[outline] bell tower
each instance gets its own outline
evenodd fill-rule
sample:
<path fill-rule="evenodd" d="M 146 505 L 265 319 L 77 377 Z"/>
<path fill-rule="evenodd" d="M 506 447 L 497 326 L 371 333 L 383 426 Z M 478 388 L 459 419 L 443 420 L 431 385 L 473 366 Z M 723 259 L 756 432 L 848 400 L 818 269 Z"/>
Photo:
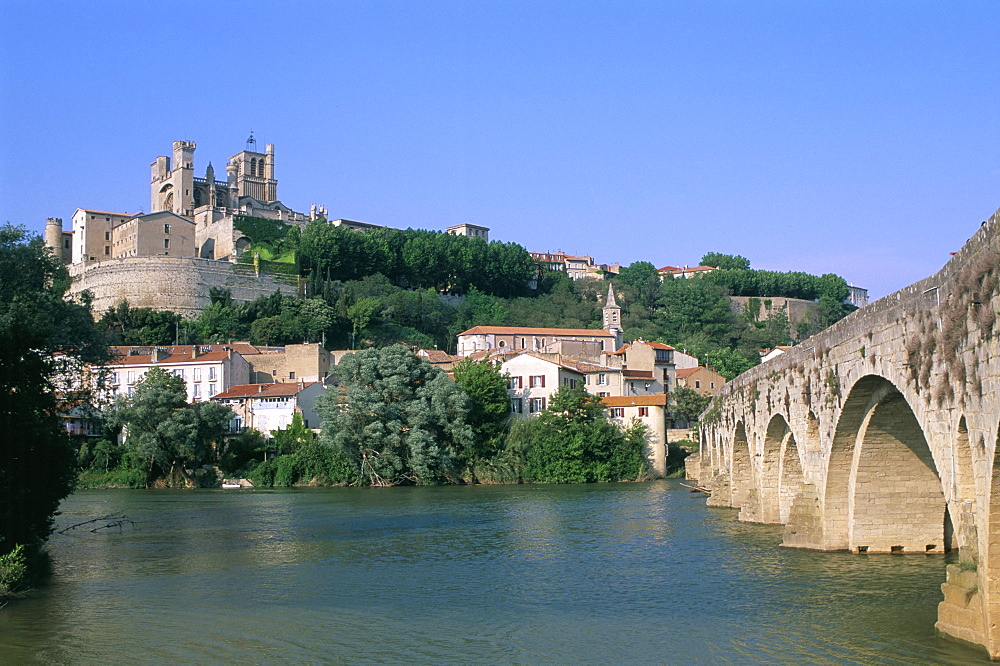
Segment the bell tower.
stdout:
<path fill-rule="evenodd" d="M 249 196 L 265 203 L 271 203 L 277 200 L 277 182 L 274 176 L 274 144 L 266 144 L 264 153 L 258 152 L 256 140 L 251 132 L 246 144 L 245 150 L 233 156 L 227 166 L 227 173 L 236 175 L 237 196 Z"/>
<path fill-rule="evenodd" d="M 609 284 L 609 288 L 604 307 L 602 308 L 603 316 L 603 328 L 615 336 L 615 350 L 619 349 L 623 343 L 623 330 L 621 326 L 621 309 L 616 302 L 613 286 Z"/>

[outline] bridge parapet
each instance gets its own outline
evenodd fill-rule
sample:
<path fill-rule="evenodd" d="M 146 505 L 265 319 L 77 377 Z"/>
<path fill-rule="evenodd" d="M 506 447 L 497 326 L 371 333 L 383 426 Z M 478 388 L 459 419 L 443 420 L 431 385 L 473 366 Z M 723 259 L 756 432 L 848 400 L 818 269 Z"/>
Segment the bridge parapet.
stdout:
<path fill-rule="evenodd" d="M 740 521 L 785 524 L 783 545 L 824 550 L 849 550 L 859 553 L 939 553 L 959 548 L 963 566 L 949 574 L 938 622 L 939 631 L 985 646 L 993 657 L 1000 657 L 1000 492 L 992 496 L 993 479 L 1000 476 L 995 460 L 1000 424 L 1000 218 L 999 210 L 938 273 L 878 300 L 767 363 L 752 369 L 724 387 L 702 419 L 699 481 L 713 490 L 710 504 L 738 508 Z"/>

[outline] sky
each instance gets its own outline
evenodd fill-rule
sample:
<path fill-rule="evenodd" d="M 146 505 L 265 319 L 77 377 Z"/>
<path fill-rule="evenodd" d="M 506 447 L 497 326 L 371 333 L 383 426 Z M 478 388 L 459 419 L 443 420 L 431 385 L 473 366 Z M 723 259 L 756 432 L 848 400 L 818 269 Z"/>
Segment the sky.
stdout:
<path fill-rule="evenodd" d="M 497 1 L 315 1 L 84 2 L 0 0 L 0 219 L 42 233 L 47 216 L 69 219 L 78 207 L 134 213 L 149 210 L 149 164 L 180 139 L 194 140 L 196 176 L 212 161 L 218 176 L 252 131 L 259 145 L 274 144 L 279 199 L 297 211 L 324 204 L 332 216 L 401 228 L 441 229 L 462 222 L 488 226 L 491 240 L 519 243 L 530 250 L 589 255 L 600 263 L 696 265 L 707 251 L 744 255 L 759 269 L 838 274 L 879 298 L 937 271 L 1000 206 L 1000 2 L 702 0 L 685 2 Z"/>

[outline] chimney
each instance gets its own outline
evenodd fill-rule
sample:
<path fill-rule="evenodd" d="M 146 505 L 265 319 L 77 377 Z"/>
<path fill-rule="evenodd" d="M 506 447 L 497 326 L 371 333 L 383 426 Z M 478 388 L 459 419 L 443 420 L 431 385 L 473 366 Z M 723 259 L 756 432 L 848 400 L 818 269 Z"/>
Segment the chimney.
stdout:
<path fill-rule="evenodd" d="M 199 354 L 199 349 L 198 345 L 192 345 L 191 354 L 191 358 L 194 359 L 198 358 Z"/>

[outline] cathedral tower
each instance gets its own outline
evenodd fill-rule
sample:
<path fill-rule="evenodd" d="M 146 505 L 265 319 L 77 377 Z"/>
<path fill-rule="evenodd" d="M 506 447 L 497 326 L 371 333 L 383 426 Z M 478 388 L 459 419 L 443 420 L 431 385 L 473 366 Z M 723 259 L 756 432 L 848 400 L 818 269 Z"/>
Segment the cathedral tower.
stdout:
<path fill-rule="evenodd" d="M 273 144 L 266 144 L 265 153 L 256 152 L 257 144 L 251 132 L 245 150 L 233 156 L 226 167 L 231 178 L 234 173 L 237 189 L 237 197 L 249 196 L 264 203 L 271 203 L 277 201 L 277 182 L 274 176 L 274 149 Z"/>
<path fill-rule="evenodd" d="M 160 156 L 151 165 L 151 189 L 150 212 L 169 211 L 185 217 L 192 217 L 194 213 L 194 156 L 196 145 L 194 141 L 174 141 L 173 146 L 173 164 L 170 157 Z"/>

